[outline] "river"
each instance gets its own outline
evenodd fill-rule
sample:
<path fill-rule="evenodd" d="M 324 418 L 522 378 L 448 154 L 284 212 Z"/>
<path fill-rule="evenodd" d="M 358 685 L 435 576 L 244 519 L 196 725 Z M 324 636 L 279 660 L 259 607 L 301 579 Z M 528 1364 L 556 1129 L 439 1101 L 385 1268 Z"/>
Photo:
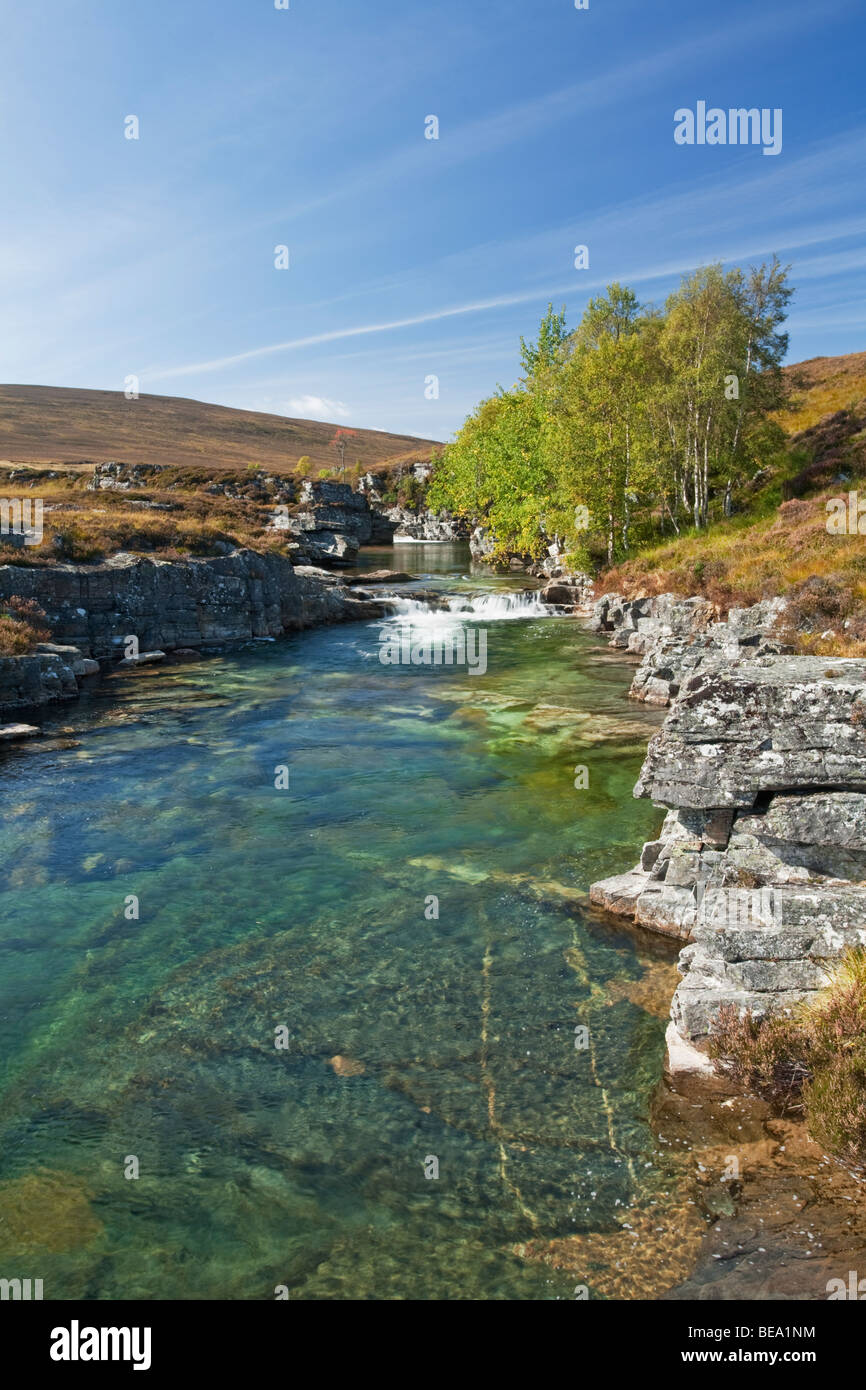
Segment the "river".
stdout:
<path fill-rule="evenodd" d="M 292 1299 L 573 1299 L 576 1275 L 537 1256 L 552 1242 L 577 1241 L 580 1285 L 615 1291 L 625 1212 L 645 1222 L 681 1200 L 682 1163 L 649 1121 L 661 1071 L 674 949 L 588 910 L 589 882 L 630 866 L 639 843 L 657 833 L 661 813 L 630 793 L 659 714 L 627 702 L 630 669 L 574 620 L 513 607 L 525 579 L 472 572 L 464 547 L 419 545 L 365 555 L 364 566 L 395 565 L 456 598 L 449 620 L 485 628 L 488 669 L 387 665 L 378 659 L 382 622 L 323 628 L 187 664 L 117 675 L 47 724 L 47 741 L 4 751 L 0 931 L 0 1274 L 44 1279 L 45 1298 L 274 1298 L 277 1287 Z"/>

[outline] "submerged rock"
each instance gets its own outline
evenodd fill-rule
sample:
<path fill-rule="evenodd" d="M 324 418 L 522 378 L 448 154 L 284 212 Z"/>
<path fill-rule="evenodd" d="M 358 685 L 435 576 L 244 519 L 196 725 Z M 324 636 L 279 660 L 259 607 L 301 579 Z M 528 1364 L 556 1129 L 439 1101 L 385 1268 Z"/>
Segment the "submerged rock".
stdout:
<path fill-rule="evenodd" d="M 385 569 L 366 571 L 358 578 L 365 584 L 394 583 L 412 582 L 413 578 L 409 573 Z"/>
<path fill-rule="evenodd" d="M 65 1252 L 90 1244 L 102 1232 L 102 1224 L 92 1212 L 91 1193 L 83 1180 L 73 1173 L 41 1170 L 0 1183 L 0 1254 L 7 1257 L 35 1253 L 39 1251 Z"/>
<path fill-rule="evenodd" d="M 165 661 L 166 655 L 165 651 L 155 650 L 154 651 L 142 652 L 135 656 L 130 656 L 123 659 L 118 663 L 119 668 L 129 668 L 157 664 Z"/>
<path fill-rule="evenodd" d="M 363 1062 L 348 1056 L 337 1054 L 330 1059 L 330 1064 L 338 1077 L 352 1077 L 366 1074 L 366 1067 Z"/>

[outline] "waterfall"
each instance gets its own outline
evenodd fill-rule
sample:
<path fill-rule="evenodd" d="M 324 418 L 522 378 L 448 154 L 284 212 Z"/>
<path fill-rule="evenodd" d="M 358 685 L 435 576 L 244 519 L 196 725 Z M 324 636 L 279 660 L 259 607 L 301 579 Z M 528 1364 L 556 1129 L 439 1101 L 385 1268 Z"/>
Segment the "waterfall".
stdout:
<path fill-rule="evenodd" d="M 447 600 L 449 611 L 468 617 L 476 617 L 491 621 L 523 618 L 548 617 L 555 611 L 551 606 L 543 603 L 534 591 L 488 593 L 472 596 L 453 596 Z"/>
<path fill-rule="evenodd" d="M 541 602 L 535 592 L 502 592 L 473 595 L 455 595 L 444 598 L 445 607 L 431 607 L 428 601 L 402 597 L 387 596 L 386 600 L 396 615 L 425 622 L 436 621 L 452 623 L 468 620 L 493 621 L 551 616 L 555 611 L 552 607 Z"/>

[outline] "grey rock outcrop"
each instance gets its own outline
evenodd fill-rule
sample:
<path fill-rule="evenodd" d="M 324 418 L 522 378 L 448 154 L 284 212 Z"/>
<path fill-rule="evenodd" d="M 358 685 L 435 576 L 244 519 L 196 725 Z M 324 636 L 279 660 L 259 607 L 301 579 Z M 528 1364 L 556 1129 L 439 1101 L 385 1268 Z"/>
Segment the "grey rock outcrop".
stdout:
<path fill-rule="evenodd" d="M 135 635 L 140 651 L 197 649 L 247 641 L 257 637 L 278 637 L 286 632 L 322 623 L 381 616 L 386 610 L 382 603 L 365 601 L 352 596 L 335 578 L 302 566 L 295 568 L 287 557 L 241 549 L 228 556 L 173 562 L 121 554 L 102 564 L 34 567 L 0 566 L 0 599 L 16 595 L 36 600 L 57 643 L 75 647 L 78 659 L 114 660 L 123 656 L 126 638 Z M 74 673 L 60 646 L 50 643 L 48 650 L 31 657 L 6 659 L 22 664 L 15 679 L 21 688 L 20 704 L 27 703 L 24 696 L 56 678 L 62 684 L 61 667 L 70 671 L 74 688 Z"/>
<path fill-rule="evenodd" d="M 488 528 L 479 525 L 472 530 L 469 539 L 470 551 L 473 559 L 482 562 L 488 561 L 495 550 L 495 538 Z"/>
<path fill-rule="evenodd" d="M 745 609 L 732 609 L 724 622 L 719 621 L 715 605 L 700 597 L 684 599 L 670 594 L 630 600 L 614 594 L 601 596 L 594 605 L 589 625 L 592 630 L 609 637 L 611 644 L 643 658 L 631 686 L 631 697 L 647 703 L 666 707 L 677 696 L 685 676 L 703 667 L 722 665 L 742 655 L 753 657 L 778 654 L 787 650 L 777 632 L 777 623 L 785 609 L 784 599 L 767 600 Z"/>
<path fill-rule="evenodd" d="M 687 677 L 662 729 L 651 741 L 635 794 L 669 806 L 697 809 L 753 806 L 758 793 L 821 788 L 866 787 L 866 661 L 770 655 L 754 659 L 721 657 Z"/>
<path fill-rule="evenodd" d="M 590 897 L 597 906 L 632 917 L 637 924 L 687 942 L 679 958 L 683 978 L 672 1001 L 671 1058 L 684 1067 L 704 1042 L 722 1003 L 759 1015 L 807 1000 L 827 984 L 835 961 L 847 946 L 866 944 L 866 661 L 793 656 L 766 649 L 770 607 L 733 613 L 730 625 L 713 622 L 698 630 L 691 643 L 693 660 L 678 665 L 673 703 L 664 725 L 651 741 L 635 792 L 669 810 L 658 839 L 645 845 L 636 868 L 591 886 Z M 634 621 L 625 625 L 630 643 L 641 630 Z"/>
<path fill-rule="evenodd" d="M 161 464 L 134 464 L 112 461 L 96 464 L 86 488 L 93 491 L 130 491 L 156 489 L 168 491 L 189 490 L 190 480 L 184 470 Z M 199 486 L 209 495 L 288 504 L 297 500 L 295 483 L 293 479 L 250 468 L 241 475 L 229 471 L 226 476 L 209 477 L 203 472 Z"/>
<path fill-rule="evenodd" d="M 563 574 L 559 577 L 551 580 L 541 589 L 538 596 L 545 603 L 567 612 L 585 613 L 592 602 L 594 586 L 592 577 L 584 573 Z"/>
<path fill-rule="evenodd" d="M 275 527 L 287 530 L 298 542 L 300 554 L 315 563 L 338 567 L 351 566 L 356 562 L 360 546 L 371 543 L 376 533 L 368 497 L 343 483 L 306 480 L 301 485 L 299 510 L 293 515 L 278 513 L 274 520 Z"/>
<path fill-rule="evenodd" d="M 386 509 L 385 516 L 393 526 L 393 540 L 398 543 L 401 538 L 421 541 L 440 542 L 454 542 L 466 539 L 468 532 L 467 524 L 445 511 L 437 513 L 425 508 L 414 511 L 404 507 L 396 506 Z"/>
<path fill-rule="evenodd" d="M 428 512 L 415 513 L 398 507 L 386 509 L 371 474 L 365 476 L 356 492 L 347 484 L 327 480 L 305 481 L 301 484 L 299 506 L 295 514 L 289 514 L 284 507 L 273 519 L 274 528 L 287 531 L 297 544 L 300 555 L 315 563 L 335 567 L 351 566 L 356 562 L 360 547 L 366 545 L 390 545 L 396 532 L 425 539 L 453 539 L 460 533 L 457 524 Z"/>
<path fill-rule="evenodd" d="M 37 709 L 47 703 L 75 699 L 79 692 L 79 685 L 70 660 L 59 654 L 48 652 L 38 652 L 31 655 L 0 657 L 0 719 L 4 719 L 19 711 Z M 83 660 L 81 652 L 76 652 L 77 661 Z"/>

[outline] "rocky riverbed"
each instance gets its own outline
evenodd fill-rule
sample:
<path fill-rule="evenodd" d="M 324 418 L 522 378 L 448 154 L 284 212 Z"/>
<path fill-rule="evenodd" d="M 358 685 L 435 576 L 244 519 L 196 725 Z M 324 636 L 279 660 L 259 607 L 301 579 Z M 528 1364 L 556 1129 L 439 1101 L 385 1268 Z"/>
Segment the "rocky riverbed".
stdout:
<path fill-rule="evenodd" d="M 722 623 L 700 600 L 599 601 L 590 622 L 616 644 L 601 660 L 582 624 L 558 618 L 588 604 L 588 585 L 560 574 L 522 609 L 515 579 L 487 579 L 483 597 L 455 554 L 443 592 L 426 572 L 391 621 L 449 611 L 475 621 L 525 611 L 528 623 L 499 622 L 485 677 L 391 672 L 374 658 L 379 618 L 402 574 L 377 568 L 345 578 L 303 566 L 261 570 L 241 552 L 166 575 L 152 562 L 28 570 L 64 636 L 31 658 L 72 695 L 107 665 L 118 674 L 82 702 L 76 724 L 8 756 L 7 899 L 9 1117 L 0 1209 L 12 1215 L 0 1254 L 39 1255 L 51 1290 L 121 1297 L 182 1288 L 197 1295 L 268 1296 L 278 1278 L 301 1297 L 415 1295 L 434 1287 L 468 1296 L 570 1297 L 576 1282 L 605 1298 L 822 1298 L 866 1250 L 860 1182 L 828 1160 L 803 1130 L 701 1070 L 704 1025 L 722 998 L 763 1003 L 812 991 L 832 963 L 839 896 L 860 900 L 859 666 L 786 656 L 772 627 L 772 607 Z M 657 827 L 650 800 L 669 811 L 625 889 L 595 882 L 591 897 L 624 917 L 587 910 L 588 885 Z M 114 1156 L 132 1142 L 149 1155 L 140 1211 L 118 1197 Z M 133 677 L 114 638 L 138 629 L 166 660 Z M 274 1070 L 272 1029 L 291 981 L 291 1050 Z M 430 1152 L 443 1159 L 436 1207 L 410 1174 Z M 682 971 L 668 1043 L 675 1074 L 659 1083 L 678 946 Z M 269 769 L 290 757 L 294 792 L 272 797 Z M 800 922 L 729 919 L 775 909 L 777 890 Z M 145 904 L 141 922 L 126 928 L 120 908 L 130 890 Z M 640 659 L 630 712 L 623 699 L 625 659 Z M 374 625 L 299 632 L 369 612 Z M 588 763 L 592 799 L 562 772 Z M 50 758 L 57 794 L 48 804 L 36 794 Z M 382 1162 L 382 1133 L 410 1177 Z M 588 1023 L 590 1049 L 576 1051 L 573 1022 Z M 419 910 L 432 893 L 442 906 L 441 926 Z M 174 1271 L 166 1245 L 196 1254 Z M 730 917 L 714 922 L 703 905 L 720 899 Z M 649 737 L 638 801 L 629 797 Z M 74 1211 L 58 1206 L 59 1174 Z M 250 1259 L 237 1268 L 240 1231 Z"/>

